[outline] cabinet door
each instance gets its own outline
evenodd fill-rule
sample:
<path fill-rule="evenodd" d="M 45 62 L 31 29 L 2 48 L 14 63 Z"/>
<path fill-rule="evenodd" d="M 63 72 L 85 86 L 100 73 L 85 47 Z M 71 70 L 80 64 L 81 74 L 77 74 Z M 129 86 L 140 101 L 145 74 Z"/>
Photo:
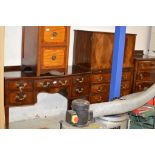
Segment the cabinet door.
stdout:
<path fill-rule="evenodd" d="M 124 68 L 127 67 L 133 67 L 133 56 L 135 45 L 136 35 L 132 34 L 128 34 L 127 36 L 126 34 L 125 45 L 124 60 L 123 68 L 124 66 Z"/>
<path fill-rule="evenodd" d="M 91 58 L 92 70 L 109 69 L 111 68 L 112 62 L 113 45 L 114 43 L 114 34 L 107 33 L 103 33 L 95 32 L 93 33 L 92 42 L 92 54 Z"/>

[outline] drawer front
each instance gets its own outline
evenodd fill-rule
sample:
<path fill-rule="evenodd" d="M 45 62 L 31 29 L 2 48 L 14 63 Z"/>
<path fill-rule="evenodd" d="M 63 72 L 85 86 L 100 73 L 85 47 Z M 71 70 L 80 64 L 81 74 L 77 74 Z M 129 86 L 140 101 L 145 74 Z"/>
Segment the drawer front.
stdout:
<path fill-rule="evenodd" d="M 144 70 L 151 69 L 155 69 L 155 61 L 139 61 L 138 64 L 138 70 Z"/>
<path fill-rule="evenodd" d="M 12 90 L 21 90 L 19 89 L 26 90 L 32 90 L 33 88 L 33 81 L 29 80 L 11 80 L 7 81 L 7 82 L 6 86 L 7 84 L 7 89 Z"/>
<path fill-rule="evenodd" d="M 15 91 L 17 92 L 10 92 L 8 96 L 7 95 L 8 99 L 6 99 L 10 101 L 6 103 L 10 103 L 8 104 L 14 106 L 17 105 L 28 105 L 33 104 L 33 100 L 34 102 L 33 97 L 33 93 L 31 92 L 21 92 Z"/>
<path fill-rule="evenodd" d="M 121 90 L 126 90 L 131 88 L 131 86 L 130 81 L 124 81 L 126 82 L 122 82 L 121 85 Z"/>
<path fill-rule="evenodd" d="M 44 69 L 57 68 L 64 68 L 65 66 L 65 56 L 66 48 L 64 47 L 56 47 L 52 48 L 43 48 L 42 51 L 42 55 L 41 60 L 42 58 L 41 68 Z"/>
<path fill-rule="evenodd" d="M 105 93 L 109 93 L 109 91 L 110 87 L 109 89 L 110 85 L 108 84 L 95 84 L 91 85 L 91 93 L 101 93 L 101 92 Z"/>
<path fill-rule="evenodd" d="M 77 85 L 87 83 L 91 82 L 90 81 L 90 76 L 88 75 L 83 75 L 81 76 L 74 76 L 72 77 L 73 83 L 74 84 L 76 85 L 77 83 Z"/>
<path fill-rule="evenodd" d="M 72 92 L 72 97 L 86 96 L 90 95 L 89 94 L 89 91 L 90 87 L 86 85 L 79 87 L 73 87 Z"/>
<path fill-rule="evenodd" d="M 108 101 L 108 95 L 98 94 L 94 94 L 96 95 L 91 95 L 90 98 L 90 102 L 93 103 L 97 103 L 104 102 Z"/>
<path fill-rule="evenodd" d="M 136 82 L 135 89 L 134 91 L 137 92 L 143 91 L 147 89 L 152 85 L 155 83 L 153 82 Z"/>
<path fill-rule="evenodd" d="M 137 72 L 136 79 L 136 80 L 143 81 L 155 81 L 155 72 L 151 71 L 148 71 L 144 72 Z"/>
<path fill-rule="evenodd" d="M 66 40 L 66 27 L 64 26 L 46 26 L 44 27 L 43 28 L 43 43 L 47 43 L 58 44 L 65 44 Z"/>
<path fill-rule="evenodd" d="M 70 83 L 70 82 L 69 78 L 59 78 L 55 79 L 49 79 L 35 80 L 34 84 L 35 82 L 35 89 L 39 90 L 42 89 L 44 90 L 45 88 L 45 90 L 50 88 L 61 87 L 65 87 L 69 85 Z"/>
<path fill-rule="evenodd" d="M 100 83 L 105 82 L 105 75 L 108 82 L 109 81 L 108 76 L 110 76 L 110 74 L 105 74 L 107 75 L 101 74 L 95 74 L 91 75 L 91 82 L 94 83 Z"/>

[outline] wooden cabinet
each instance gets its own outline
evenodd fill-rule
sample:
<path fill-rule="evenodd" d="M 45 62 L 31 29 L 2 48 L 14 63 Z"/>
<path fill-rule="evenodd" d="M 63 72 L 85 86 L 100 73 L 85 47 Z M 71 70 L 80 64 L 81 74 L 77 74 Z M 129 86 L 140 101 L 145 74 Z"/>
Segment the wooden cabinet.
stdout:
<path fill-rule="evenodd" d="M 134 77 L 133 88 L 133 92 L 137 92 L 145 90 L 151 86 L 153 83 L 154 85 L 155 79 L 155 58 L 151 57 L 143 56 L 139 56 L 141 57 L 135 57 L 135 64 Z"/>
<path fill-rule="evenodd" d="M 81 65 L 84 67 L 88 67 L 93 71 L 100 70 L 111 69 L 112 65 L 112 58 L 114 42 L 114 35 L 113 33 L 99 32 L 94 32 L 75 30 L 74 44 L 73 65 Z M 126 34 L 125 47 L 125 51 L 124 62 L 123 67 L 126 68 L 133 67 L 133 56 L 135 45 L 136 35 L 134 34 Z"/>
<path fill-rule="evenodd" d="M 33 26 L 26 26 L 24 27 L 23 28 L 23 36 L 22 41 L 23 39 L 22 52 L 22 70 L 26 72 L 30 72 L 31 71 L 35 72 L 38 76 L 45 74 L 52 70 L 54 70 L 65 73 L 67 72 L 68 62 L 69 41 L 70 33 L 70 28 L 65 26 L 39 26 L 41 27 Z"/>

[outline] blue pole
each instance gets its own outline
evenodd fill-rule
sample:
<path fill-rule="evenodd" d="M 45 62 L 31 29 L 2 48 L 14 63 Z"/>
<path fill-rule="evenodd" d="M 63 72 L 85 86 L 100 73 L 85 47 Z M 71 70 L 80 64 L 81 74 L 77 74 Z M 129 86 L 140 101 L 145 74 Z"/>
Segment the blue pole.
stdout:
<path fill-rule="evenodd" d="M 113 56 L 112 69 L 111 76 L 110 89 L 110 93 L 109 100 L 111 100 L 117 97 L 120 97 L 121 84 L 122 72 L 123 60 L 124 56 L 125 40 L 126 26 L 117 26 L 115 27 L 114 44 Z"/>

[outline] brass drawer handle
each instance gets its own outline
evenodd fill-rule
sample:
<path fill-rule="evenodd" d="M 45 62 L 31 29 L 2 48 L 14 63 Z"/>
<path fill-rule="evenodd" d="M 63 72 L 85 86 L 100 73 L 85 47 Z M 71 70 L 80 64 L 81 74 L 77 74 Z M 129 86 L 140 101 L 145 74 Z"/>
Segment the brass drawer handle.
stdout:
<path fill-rule="evenodd" d="M 54 54 L 51 58 L 53 61 L 56 60 L 56 56 Z"/>
<path fill-rule="evenodd" d="M 83 76 L 80 80 L 80 78 L 76 79 L 77 82 L 82 83 L 84 80 Z"/>
<path fill-rule="evenodd" d="M 77 88 L 76 91 L 77 93 L 81 93 L 85 90 L 82 88 Z"/>
<path fill-rule="evenodd" d="M 46 82 L 40 82 L 40 85 L 44 88 L 48 88 L 50 86 L 50 82 L 44 81 Z"/>
<path fill-rule="evenodd" d="M 58 33 L 56 32 L 52 32 L 51 35 L 51 39 L 53 40 L 56 36 L 57 38 Z"/>
<path fill-rule="evenodd" d="M 143 78 L 143 74 L 139 74 L 141 81 Z"/>
<path fill-rule="evenodd" d="M 16 96 L 16 100 L 21 101 L 25 100 L 27 96 L 28 95 L 24 94 L 21 93 Z"/>
<path fill-rule="evenodd" d="M 101 76 L 98 80 L 99 82 L 103 81 L 103 77 Z"/>
<path fill-rule="evenodd" d="M 67 80 L 63 81 L 60 80 L 59 83 L 63 86 L 65 86 L 67 84 Z"/>
<path fill-rule="evenodd" d="M 103 91 L 103 87 L 101 85 L 97 90 L 97 92 L 99 92 Z"/>
<path fill-rule="evenodd" d="M 144 66 L 144 64 L 141 64 L 142 69 Z"/>
<path fill-rule="evenodd" d="M 102 98 L 101 95 L 97 101 L 98 102 L 102 101 Z"/>
<path fill-rule="evenodd" d="M 27 83 L 17 82 L 16 85 L 16 87 L 20 89 L 20 90 L 25 88 L 27 85 Z"/>
<path fill-rule="evenodd" d="M 127 87 L 126 83 L 125 85 L 124 83 L 121 87 L 121 89 L 126 89 Z"/>
<path fill-rule="evenodd" d="M 142 86 L 140 85 L 138 85 L 138 89 L 141 90 Z"/>

